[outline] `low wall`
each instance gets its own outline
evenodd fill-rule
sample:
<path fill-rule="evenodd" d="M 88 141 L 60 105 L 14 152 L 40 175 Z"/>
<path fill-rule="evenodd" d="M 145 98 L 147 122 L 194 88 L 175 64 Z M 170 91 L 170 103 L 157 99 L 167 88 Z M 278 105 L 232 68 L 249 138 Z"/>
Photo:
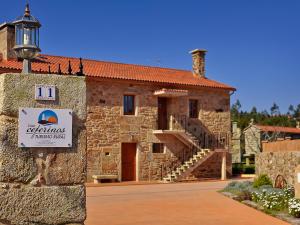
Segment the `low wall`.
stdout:
<path fill-rule="evenodd" d="M 262 151 L 265 152 L 281 152 L 296 151 L 300 151 L 300 140 L 278 140 L 280 141 L 268 142 L 263 142 L 262 145 Z"/>
<path fill-rule="evenodd" d="M 256 155 L 256 173 L 257 175 L 266 174 L 272 179 L 274 185 L 277 176 L 282 175 L 285 179 L 289 185 L 294 185 L 294 176 L 296 167 L 300 164 L 300 151 L 280 151 L 282 152 L 276 151 L 278 152 L 263 152 L 259 154 Z"/>

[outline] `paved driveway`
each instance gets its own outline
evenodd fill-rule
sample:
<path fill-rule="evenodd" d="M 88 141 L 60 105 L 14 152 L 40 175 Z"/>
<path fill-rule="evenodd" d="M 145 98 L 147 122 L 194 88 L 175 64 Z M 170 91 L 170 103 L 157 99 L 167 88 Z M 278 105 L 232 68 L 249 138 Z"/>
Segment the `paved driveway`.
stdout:
<path fill-rule="evenodd" d="M 87 187 L 87 206 L 88 216 L 86 225 L 220 225 L 284 225 L 288 224 L 230 199 L 215 192 L 225 186 L 226 182 L 201 182 L 199 183 L 163 184 L 141 185 L 117 186 L 93 187 Z"/>

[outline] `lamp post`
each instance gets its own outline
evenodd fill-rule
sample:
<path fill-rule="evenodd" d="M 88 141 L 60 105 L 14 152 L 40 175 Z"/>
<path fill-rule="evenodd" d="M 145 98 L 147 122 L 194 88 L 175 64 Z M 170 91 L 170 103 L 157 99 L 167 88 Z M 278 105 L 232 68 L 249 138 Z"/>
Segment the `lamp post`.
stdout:
<path fill-rule="evenodd" d="M 15 26 L 15 45 L 13 49 L 16 53 L 17 57 L 23 59 L 23 68 L 22 73 L 26 74 L 31 73 L 31 60 L 35 58 L 41 50 L 40 51 L 39 44 L 39 29 L 41 26 L 40 22 L 34 17 L 30 13 L 29 4 L 26 4 L 25 12 L 23 16 L 17 18 L 13 23 Z"/>

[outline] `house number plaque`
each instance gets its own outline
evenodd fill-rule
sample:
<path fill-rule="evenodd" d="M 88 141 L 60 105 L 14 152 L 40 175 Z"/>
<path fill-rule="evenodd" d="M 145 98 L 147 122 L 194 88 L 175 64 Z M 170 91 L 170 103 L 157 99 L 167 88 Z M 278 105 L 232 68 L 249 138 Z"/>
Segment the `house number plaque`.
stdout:
<path fill-rule="evenodd" d="M 40 100 L 55 101 L 56 99 L 56 86 L 54 85 L 35 85 L 35 100 Z"/>

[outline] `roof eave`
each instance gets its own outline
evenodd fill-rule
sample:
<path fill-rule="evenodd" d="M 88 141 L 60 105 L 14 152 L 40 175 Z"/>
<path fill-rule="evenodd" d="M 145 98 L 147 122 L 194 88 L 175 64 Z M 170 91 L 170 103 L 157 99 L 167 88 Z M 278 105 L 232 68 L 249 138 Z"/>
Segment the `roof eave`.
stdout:
<path fill-rule="evenodd" d="M 3 22 L 5 23 L 0 24 L 0 30 L 8 26 L 14 27 L 14 25 L 13 24 L 8 22 Z"/>

